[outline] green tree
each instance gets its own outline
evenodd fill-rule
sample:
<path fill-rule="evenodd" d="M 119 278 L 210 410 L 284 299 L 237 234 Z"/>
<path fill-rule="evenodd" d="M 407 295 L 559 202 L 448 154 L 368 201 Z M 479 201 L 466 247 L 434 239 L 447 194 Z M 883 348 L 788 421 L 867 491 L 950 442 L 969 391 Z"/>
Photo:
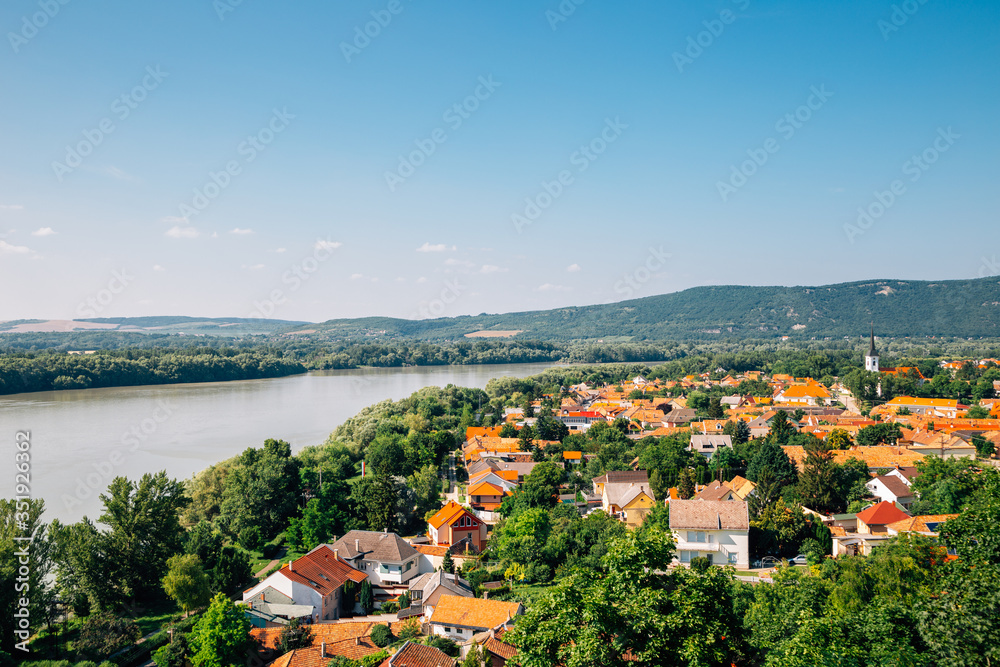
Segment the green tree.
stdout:
<path fill-rule="evenodd" d="M 829 434 L 826 441 L 832 450 L 839 450 L 850 449 L 853 445 L 853 441 L 849 433 L 843 429 L 835 428 Z"/>
<path fill-rule="evenodd" d="M 767 438 L 769 442 L 778 445 L 785 445 L 790 437 L 795 431 L 795 429 L 790 421 L 786 412 L 782 410 L 778 410 L 770 423 L 769 432 Z"/>
<path fill-rule="evenodd" d="M 371 631 L 371 639 L 374 644 L 379 647 L 386 647 L 395 639 L 388 625 L 376 624 Z"/>
<path fill-rule="evenodd" d="M 979 473 L 984 479 L 981 487 L 973 494 L 968 503 L 959 516 L 947 521 L 940 526 L 939 532 L 941 537 L 947 545 L 955 550 L 963 561 L 970 564 L 985 563 L 1000 567 L 1000 473 L 993 471 Z"/>
<path fill-rule="evenodd" d="M 189 636 L 192 654 L 189 659 L 194 667 L 227 667 L 243 663 L 249 643 L 249 633 L 250 625 L 242 608 L 236 605 L 220 592 L 211 601 L 207 609 L 195 625 Z"/>
<path fill-rule="evenodd" d="M 449 574 L 454 572 L 455 566 L 450 550 L 447 550 L 444 557 L 442 561 L 441 570 Z"/>
<path fill-rule="evenodd" d="M 55 595 L 48 577 L 52 569 L 55 546 L 52 534 L 41 520 L 45 507 L 41 498 L 21 501 L 0 499 L 0 603 L 5 612 L 0 615 L 0 628 L 3 632 L 4 648 L 14 643 L 26 640 L 27 636 L 15 637 L 15 629 L 24 630 L 15 624 L 14 612 L 23 609 L 27 610 L 33 631 L 38 631 L 51 617 L 51 604 Z M 23 598 L 27 600 L 24 607 L 21 603 Z M 18 538 L 31 538 L 29 542 Z"/>
<path fill-rule="evenodd" d="M 221 551 L 217 563 L 211 571 L 211 584 L 213 589 L 229 595 L 241 590 L 254 579 L 249 556 L 247 552 L 235 546 L 227 545 Z"/>
<path fill-rule="evenodd" d="M 695 495 L 696 483 L 696 474 L 694 468 L 686 468 L 680 472 L 678 483 L 678 496 L 682 499 L 690 499 Z"/>
<path fill-rule="evenodd" d="M 837 498 L 837 470 L 832 458 L 832 453 L 826 444 L 817 440 L 806 446 L 806 456 L 803 462 L 803 470 L 799 476 L 797 486 L 798 496 L 804 505 L 815 511 L 823 513 L 832 513 L 839 504 Z"/>
<path fill-rule="evenodd" d="M 204 572 L 201 561 L 197 555 L 190 554 L 172 556 L 167 562 L 168 572 L 162 580 L 162 585 L 165 592 L 181 606 L 186 615 L 192 610 L 207 605 L 210 597 L 209 579 Z"/>
<path fill-rule="evenodd" d="M 299 461 L 291 455 L 290 445 L 285 441 L 268 439 L 261 449 L 248 448 L 238 457 L 237 463 L 227 475 L 224 497 L 221 507 L 220 522 L 226 532 L 233 537 L 239 536 L 246 527 L 257 527 L 264 541 L 269 540 L 286 528 L 288 519 L 296 513 L 300 487 Z"/>
<path fill-rule="evenodd" d="M 398 486 L 393 477 L 383 471 L 378 471 L 355 482 L 351 494 L 352 499 L 358 508 L 369 530 L 394 532 L 396 521 L 396 508 L 399 497 Z"/>
<path fill-rule="evenodd" d="M 107 493 L 100 496 L 105 508 L 99 520 L 110 528 L 105 543 L 106 584 L 120 601 L 146 600 L 160 592 L 160 581 L 166 572 L 168 558 L 182 550 L 183 532 L 179 524 L 178 513 L 186 503 L 181 483 L 167 477 L 164 470 L 153 475 L 147 473 L 137 482 L 130 482 L 126 477 L 117 477 L 111 482 Z"/>
<path fill-rule="evenodd" d="M 516 492 L 521 496 L 528 507 L 552 507 L 558 502 L 559 489 L 565 474 L 562 468 L 551 462 L 545 462 L 537 464 L 525 478 L 523 483 Z"/>
<path fill-rule="evenodd" d="M 133 621 L 121 618 L 109 613 L 104 612 L 89 616 L 81 626 L 79 638 L 74 645 L 79 657 L 85 659 L 98 659 L 108 656 L 117 651 L 133 644 L 140 638 L 141 632 L 138 625 Z"/>
<path fill-rule="evenodd" d="M 797 476 L 796 468 L 787 455 L 776 442 L 769 439 L 768 441 L 764 442 L 753 457 L 747 469 L 747 478 L 752 481 L 757 482 L 765 469 L 769 471 L 778 482 L 783 485 L 795 483 Z"/>
<path fill-rule="evenodd" d="M 358 602 L 364 610 L 366 614 L 370 614 L 375 606 L 374 594 L 369 580 L 365 579 L 361 584 L 358 596 Z"/>
<path fill-rule="evenodd" d="M 732 437 L 734 445 L 746 443 L 750 438 L 751 434 L 749 426 L 745 420 L 737 420 L 735 423 L 734 433 Z"/>
<path fill-rule="evenodd" d="M 292 619 L 288 624 L 282 628 L 278 638 L 277 645 L 280 652 L 283 655 L 291 651 L 311 646 L 313 637 L 312 627 L 309 625 L 303 625 L 296 619 Z"/>
<path fill-rule="evenodd" d="M 960 559 L 952 564 L 935 595 L 926 596 L 920 602 L 917 617 L 920 634 L 926 644 L 932 664 L 948 667 L 968 667 L 996 664 L 1000 659 L 1000 624 L 996 623 L 1000 615 L 1000 598 L 996 595 L 1000 587 L 1000 570 L 995 566 L 985 566 L 964 562 Z"/>

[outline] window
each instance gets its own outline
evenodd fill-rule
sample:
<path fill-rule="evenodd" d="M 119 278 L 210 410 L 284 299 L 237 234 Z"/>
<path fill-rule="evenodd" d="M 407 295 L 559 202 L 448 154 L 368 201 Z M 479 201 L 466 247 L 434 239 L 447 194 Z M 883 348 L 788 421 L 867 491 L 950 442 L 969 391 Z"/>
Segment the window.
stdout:
<path fill-rule="evenodd" d="M 706 536 L 705 532 L 701 531 L 687 531 L 687 541 L 689 542 L 702 543 L 706 542 Z"/>
<path fill-rule="evenodd" d="M 683 563 L 690 563 L 692 556 L 693 552 L 685 550 L 680 551 L 680 561 Z"/>
<path fill-rule="evenodd" d="M 405 567 L 405 571 L 409 571 L 412 567 L 413 565 L 413 561 L 408 561 L 410 562 L 407 562 Z"/>
<path fill-rule="evenodd" d="M 731 564 L 737 564 L 738 560 L 738 554 L 736 553 L 729 553 L 728 556 L 728 563 Z"/>
<path fill-rule="evenodd" d="M 443 630 L 447 633 L 451 633 L 453 628 L 445 626 Z"/>

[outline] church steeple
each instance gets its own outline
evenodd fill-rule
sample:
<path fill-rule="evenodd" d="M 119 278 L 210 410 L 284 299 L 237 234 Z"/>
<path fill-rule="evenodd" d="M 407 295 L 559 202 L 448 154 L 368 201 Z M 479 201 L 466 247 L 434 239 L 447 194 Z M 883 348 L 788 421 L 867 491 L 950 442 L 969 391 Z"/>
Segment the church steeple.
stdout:
<path fill-rule="evenodd" d="M 871 372 L 879 372 L 879 358 L 877 350 L 875 346 L 873 322 L 871 326 L 870 343 L 870 348 L 865 358 L 865 370 Z"/>

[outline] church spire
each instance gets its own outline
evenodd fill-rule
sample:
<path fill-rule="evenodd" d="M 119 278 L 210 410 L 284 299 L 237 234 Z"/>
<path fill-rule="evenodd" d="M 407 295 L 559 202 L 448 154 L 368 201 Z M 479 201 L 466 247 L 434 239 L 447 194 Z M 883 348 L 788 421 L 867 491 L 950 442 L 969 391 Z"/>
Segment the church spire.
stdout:
<path fill-rule="evenodd" d="M 873 323 L 872 321 L 871 328 L 870 349 L 868 355 L 873 357 L 877 355 L 877 351 L 875 345 L 873 329 Z"/>

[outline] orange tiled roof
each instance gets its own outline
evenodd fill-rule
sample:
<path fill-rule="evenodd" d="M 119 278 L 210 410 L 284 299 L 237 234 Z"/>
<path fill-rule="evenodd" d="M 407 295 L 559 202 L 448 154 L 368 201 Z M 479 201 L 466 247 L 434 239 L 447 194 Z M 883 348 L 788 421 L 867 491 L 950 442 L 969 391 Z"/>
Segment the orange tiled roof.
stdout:
<path fill-rule="evenodd" d="M 283 566 L 279 571 L 285 577 L 314 589 L 322 595 L 328 595 L 349 580 L 359 583 L 366 578 L 365 574 L 355 569 L 337 557 L 329 546 L 322 545 L 311 552 Z"/>
<path fill-rule="evenodd" d="M 853 458 L 863 461 L 871 468 L 891 468 L 897 466 L 912 466 L 924 458 L 924 454 L 900 446 L 877 446 L 875 447 L 857 447 L 847 450 L 832 450 L 833 461 L 839 464 L 843 464 L 849 459 Z M 801 469 L 806 455 L 803 446 L 782 446 L 783 450 L 795 465 Z"/>
<path fill-rule="evenodd" d="M 442 557 L 448 552 L 448 547 L 441 546 L 421 545 L 413 545 L 418 552 L 425 555 Z"/>
<path fill-rule="evenodd" d="M 462 506 L 454 501 L 449 501 L 446 505 L 427 521 L 433 528 L 438 529 L 446 523 L 449 525 L 468 511 Z"/>
<path fill-rule="evenodd" d="M 898 532 L 932 532 L 927 525 L 929 523 L 940 523 L 959 516 L 958 514 L 944 514 L 942 515 L 920 515 L 904 519 L 888 524 L 887 528 L 895 530 Z"/>
<path fill-rule="evenodd" d="M 488 482 L 479 482 L 467 490 L 468 495 L 473 496 L 488 495 L 493 496 L 500 495 L 504 495 L 505 491 L 501 488 Z"/>
<path fill-rule="evenodd" d="M 869 507 L 856 515 L 858 520 L 870 525 L 887 525 L 899 521 L 903 521 L 911 517 L 899 509 L 894 504 L 887 501 L 883 501 Z"/>
<path fill-rule="evenodd" d="M 497 600 L 474 598 L 446 595 L 442 595 L 439 599 L 438 604 L 434 609 L 430 623 L 471 628 L 489 629 L 505 624 L 519 613 L 521 606 L 518 602 L 505 602 Z"/>
<path fill-rule="evenodd" d="M 452 667 L 457 663 L 438 648 L 408 642 L 390 657 L 381 663 L 379 667 L 403 667 Z"/>

